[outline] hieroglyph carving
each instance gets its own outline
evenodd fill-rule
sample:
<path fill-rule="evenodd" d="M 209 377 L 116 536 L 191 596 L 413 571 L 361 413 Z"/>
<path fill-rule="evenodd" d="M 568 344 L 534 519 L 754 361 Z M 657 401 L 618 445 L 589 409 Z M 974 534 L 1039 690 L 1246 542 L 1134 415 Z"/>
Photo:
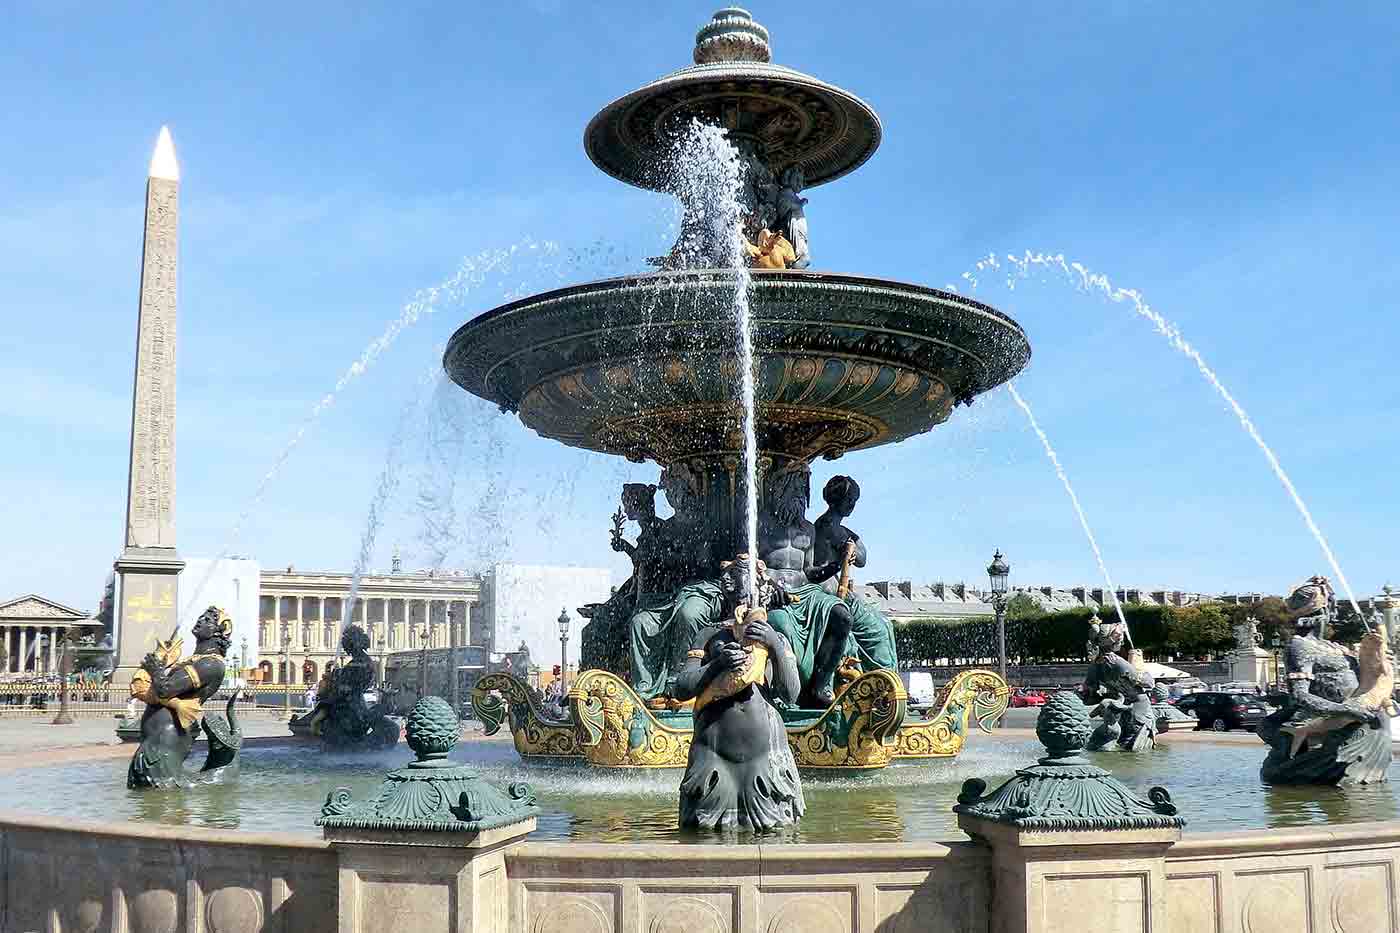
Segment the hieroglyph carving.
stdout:
<path fill-rule="evenodd" d="M 174 443 L 175 403 L 178 182 L 151 177 L 148 181 L 146 221 L 141 283 L 136 370 L 133 406 L 130 476 L 126 546 L 174 548 L 175 447 Z"/>

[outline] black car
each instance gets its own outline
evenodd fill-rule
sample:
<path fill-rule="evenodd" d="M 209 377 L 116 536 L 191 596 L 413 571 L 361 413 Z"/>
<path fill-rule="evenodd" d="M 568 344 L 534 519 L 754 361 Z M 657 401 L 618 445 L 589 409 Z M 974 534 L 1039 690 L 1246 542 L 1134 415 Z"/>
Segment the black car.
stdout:
<path fill-rule="evenodd" d="M 1262 697 L 1240 693 L 1200 692 L 1182 696 L 1175 705 L 1177 709 L 1195 716 L 1199 723 L 1197 728 L 1223 732 L 1235 729 L 1253 730 L 1270 711 Z"/>

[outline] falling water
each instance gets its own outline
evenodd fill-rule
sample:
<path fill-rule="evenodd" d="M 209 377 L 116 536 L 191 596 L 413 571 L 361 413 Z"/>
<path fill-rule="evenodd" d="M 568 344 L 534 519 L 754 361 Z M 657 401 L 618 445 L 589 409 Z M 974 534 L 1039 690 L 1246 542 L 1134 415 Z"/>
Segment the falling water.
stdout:
<path fill-rule="evenodd" d="M 734 270 L 734 287 L 731 300 L 739 355 L 740 397 L 743 413 L 746 533 L 749 593 L 757 592 L 757 459 L 754 357 L 749 297 L 751 280 L 742 238 L 743 207 L 742 196 L 748 181 L 746 162 L 720 128 L 693 121 L 680 136 L 672 152 L 673 186 L 688 214 L 687 219 L 696 235 L 692 248 L 706 254 L 715 266 Z"/>
<path fill-rule="evenodd" d="M 410 427 L 422 409 L 425 400 L 446 375 L 439 364 L 435 363 L 417 379 L 412 397 L 402 410 L 388 446 L 384 465 L 379 476 L 369 508 L 357 558 L 353 566 L 348 597 L 343 603 L 342 630 L 351 623 L 362 579 L 369 567 L 377 537 L 384 519 L 384 511 L 390 498 L 398 485 L 401 456 L 410 432 Z M 434 349 L 433 357 L 435 361 L 441 357 L 445 344 Z"/>
<path fill-rule="evenodd" d="M 1026 416 L 1030 425 L 1039 438 L 1050 461 L 1069 497 L 1081 527 L 1085 534 L 1106 584 L 1116 613 L 1126 633 L 1128 627 L 1116 589 L 1096 539 L 1090 527 L 1080 502 L 1057 455 L 1044 431 L 1039 424 L 1028 404 L 1016 389 L 1014 383 L 1008 382 L 1007 387 L 1014 401 Z M 1127 639 L 1131 642 L 1130 632 Z"/>
<path fill-rule="evenodd" d="M 527 239 L 508 248 L 487 250 L 465 259 L 454 274 L 441 284 L 419 291 L 389 323 L 379 337 L 370 342 L 339 378 L 331 390 L 316 402 L 265 473 L 234 523 L 223 546 L 205 575 L 193 589 L 184 609 L 186 615 L 196 606 L 205 587 L 212 578 L 221 560 L 228 556 L 239 537 L 246 521 L 259 505 L 286 462 L 325 411 L 333 406 L 339 394 L 366 372 L 403 331 L 418 322 L 422 317 L 459 304 L 469 295 L 484 284 L 492 273 L 509 275 L 517 258 L 528 256 L 554 256 L 558 251 L 558 244 Z"/>
<path fill-rule="evenodd" d="M 1199 353 L 1183 336 L 1178 328 L 1149 306 L 1138 291 L 1114 286 L 1106 275 L 1093 272 L 1079 262 L 1067 262 L 1063 254 L 1046 254 L 1027 251 L 1020 258 L 1009 254 L 1005 257 L 1010 268 L 1007 279 L 1008 287 L 1013 288 L 1016 278 L 1028 278 L 1032 269 L 1058 270 L 1084 292 L 1097 291 L 1112 302 L 1129 304 L 1137 315 L 1147 320 L 1172 346 L 1191 360 L 1199 371 L 1227 404 L 1263 454 L 1272 470 L 1285 489 L 1343 588 L 1353 609 L 1359 618 L 1364 618 L 1351 587 L 1326 539 L 1291 480 L 1247 413 Z M 1001 268 L 994 253 L 976 264 L 977 271 Z M 964 273 L 964 278 L 975 287 L 977 283 L 975 274 Z"/>

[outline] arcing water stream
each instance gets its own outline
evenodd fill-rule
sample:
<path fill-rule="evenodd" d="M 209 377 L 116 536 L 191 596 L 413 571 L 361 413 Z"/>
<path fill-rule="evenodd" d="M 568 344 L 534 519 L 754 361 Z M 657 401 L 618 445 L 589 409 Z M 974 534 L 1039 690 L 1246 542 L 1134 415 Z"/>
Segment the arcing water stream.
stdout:
<path fill-rule="evenodd" d="M 368 370 L 384 351 L 392 345 L 401 333 L 425 316 L 459 304 L 484 284 L 492 274 L 509 275 L 517 258 L 531 256 L 553 257 L 558 251 L 557 244 L 527 239 L 508 248 L 487 250 L 465 259 L 454 274 L 442 283 L 417 293 L 348 367 L 329 392 L 316 402 L 261 479 L 231 528 L 224 545 L 203 578 L 191 590 L 180 617 L 188 616 L 224 558 L 231 552 L 248 518 L 259 505 L 286 462 L 325 411 L 334 404 L 339 394 Z"/>
<path fill-rule="evenodd" d="M 1172 346 L 1191 360 L 1203 376 L 1227 404 L 1266 459 L 1271 469 L 1285 489 L 1325 557 L 1358 617 L 1364 619 L 1354 593 L 1329 544 L 1291 480 L 1247 413 L 1199 353 L 1182 335 L 1178 328 L 1149 306 L 1138 291 L 1115 286 L 1106 275 L 1093 272 L 1081 263 L 1067 261 L 1064 255 L 1026 252 L 1020 257 L 1008 254 L 1005 258 L 1010 270 L 1007 274 L 1008 288 L 1014 288 L 1016 279 L 1028 278 L 1034 269 L 1059 271 L 1082 291 L 1099 293 L 1114 303 L 1127 303 L 1138 316 L 1147 320 Z M 963 277 L 975 289 L 978 283 L 977 272 L 1002 269 L 998 257 L 993 253 L 976 264 L 975 272 L 964 273 Z"/>
<path fill-rule="evenodd" d="M 1032 428 L 1039 438 L 1043 447 L 1070 499 L 1079 522 L 1087 538 L 1106 584 L 1116 613 L 1126 633 L 1128 626 L 1116 589 L 1103 557 L 1101 550 L 1091 529 L 1077 495 L 1059 459 L 1046 434 L 1039 424 L 1028 404 L 1017 390 L 1013 382 L 1007 382 L 1007 388 L 1014 401 L 1026 416 Z M 1128 641 L 1132 640 L 1129 632 Z"/>

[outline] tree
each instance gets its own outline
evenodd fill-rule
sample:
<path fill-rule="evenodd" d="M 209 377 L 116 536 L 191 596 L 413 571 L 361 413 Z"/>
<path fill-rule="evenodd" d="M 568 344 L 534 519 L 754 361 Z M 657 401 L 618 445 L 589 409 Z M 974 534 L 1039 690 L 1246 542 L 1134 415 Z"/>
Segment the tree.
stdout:
<path fill-rule="evenodd" d="M 1043 611 L 1032 597 L 1025 593 L 1016 593 L 1008 602 L 1006 608 L 1006 619 L 1011 620 L 1025 619 L 1044 615 Z"/>

